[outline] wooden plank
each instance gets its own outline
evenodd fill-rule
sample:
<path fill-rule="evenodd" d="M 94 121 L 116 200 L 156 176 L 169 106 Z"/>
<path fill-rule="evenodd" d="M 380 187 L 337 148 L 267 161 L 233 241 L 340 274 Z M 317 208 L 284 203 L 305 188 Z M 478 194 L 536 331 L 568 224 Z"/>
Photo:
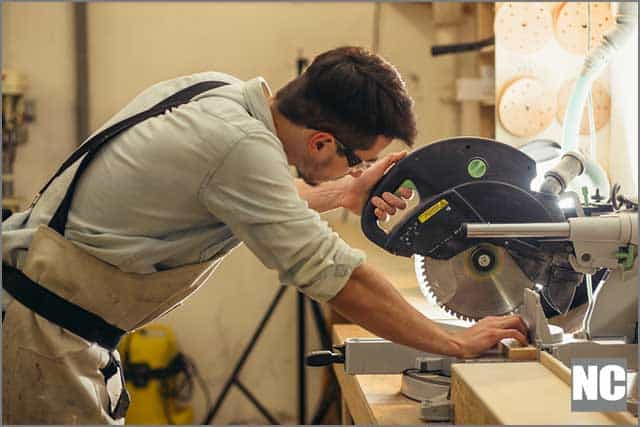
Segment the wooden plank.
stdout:
<path fill-rule="evenodd" d="M 437 25 L 455 25 L 460 23 L 463 17 L 463 3 L 455 3 L 435 2 L 432 3 L 433 11 L 433 22 Z"/>
<path fill-rule="evenodd" d="M 498 417 L 493 413 L 491 409 L 485 406 L 481 397 L 476 394 L 476 390 L 466 382 L 464 375 L 457 374 L 457 367 L 454 365 L 452 369 L 451 386 L 451 398 L 453 406 L 453 416 L 454 424 L 459 425 L 475 424 L 482 425 L 494 425 L 499 424 Z"/>
<path fill-rule="evenodd" d="M 454 423 L 459 424 L 526 424 L 543 425 L 626 424 L 630 421 L 638 422 L 634 419 L 622 416 L 612 417 L 608 414 L 597 412 L 571 412 L 571 388 L 567 380 L 568 370 L 564 365 L 554 362 L 552 357 L 541 352 L 541 361 L 510 362 L 500 363 L 478 363 L 456 364 L 452 366 L 452 400 L 454 407 Z"/>
<path fill-rule="evenodd" d="M 555 374 L 559 378 L 563 381 L 571 388 L 571 372 L 569 368 L 560 361 L 548 353 L 541 351 L 539 355 L 540 363 Z M 638 418 L 634 417 L 631 413 L 624 411 L 626 412 L 613 412 L 603 413 L 613 422 L 610 424 L 629 425 L 638 425 Z"/>
<path fill-rule="evenodd" d="M 335 364 L 333 366 L 336 377 L 340 386 L 342 398 L 348 409 L 349 415 L 356 424 L 377 424 L 375 417 L 368 404 L 363 391 L 356 377 L 345 373 L 343 365 Z M 373 335 L 363 329 L 351 324 L 345 324 L 343 325 L 335 325 L 333 329 L 333 340 L 334 344 L 342 344 L 347 337 L 370 337 Z M 343 334 L 337 333 L 343 330 Z"/>
<path fill-rule="evenodd" d="M 353 419 L 350 414 L 346 400 L 342 396 L 341 401 L 341 424 L 344 425 L 352 425 L 353 423 Z"/>
<path fill-rule="evenodd" d="M 494 9 L 495 5 L 492 3 L 486 3 L 480 2 L 475 4 L 477 8 L 476 12 L 477 26 L 476 32 L 478 39 L 482 39 L 487 38 L 492 36 L 494 31 L 493 27 L 495 14 Z"/>
<path fill-rule="evenodd" d="M 571 373 L 568 367 L 563 364 L 563 363 L 556 359 L 547 352 L 541 351 L 539 355 L 539 359 L 540 363 L 553 373 L 559 378 L 567 385 L 571 385 Z"/>

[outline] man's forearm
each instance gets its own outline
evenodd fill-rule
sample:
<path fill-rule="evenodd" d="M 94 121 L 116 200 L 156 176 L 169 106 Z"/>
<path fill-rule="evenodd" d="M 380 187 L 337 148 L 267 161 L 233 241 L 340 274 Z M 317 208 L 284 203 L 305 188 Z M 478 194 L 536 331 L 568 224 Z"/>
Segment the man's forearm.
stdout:
<path fill-rule="evenodd" d="M 336 311 L 351 321 L 358 324 L 380 337 L 427 352 L 456 356 L 460 355 L 461 349 L 459 344 L 452 335 L 421 314 L 406 301 L 392 285 L 389 281 L 371 267 L 365 264 L 357 268 L 353 273 L 347 284 L 329 303 Z"/>
<path fill-rule="evenodd" d="M 342 207 L 342 201 L 345 189 L 346 179 L 351 177 L 344 177 L 337 180 L 324 182 L 316 186 L 307 185 L 301 178 L 295 180 L 299 195 L 304 200 L 306 200 L 310 208 L 320 213 L 326 212 L 337 208 Z"/>

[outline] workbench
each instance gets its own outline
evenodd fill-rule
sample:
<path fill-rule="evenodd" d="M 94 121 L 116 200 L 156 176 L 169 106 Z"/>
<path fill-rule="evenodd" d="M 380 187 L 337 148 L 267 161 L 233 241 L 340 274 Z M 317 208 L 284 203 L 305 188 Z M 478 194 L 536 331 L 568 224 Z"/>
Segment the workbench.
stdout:
<path fill-rule="evenodd" d="M 411 400 L 400 394 L 401 380 L 401 374 L 391 375 L 349 375 L 345 373 L 342 364 L 334 364 L 333 368 L 341 390 L 342 424 L 353 424 L 412 425 L 425 423 L 419 417 L 420 403 Z M 341 344 L 346 338 L 373 337 L 371 333 L 356 325 L 350 324 L 336 324 L 333 328 L 333 344 Z"/>
<path fill-rule="evenodd" d="M 570 375 L 568 367 L 544 352 L 519 362 L 457 364 L 452 373 L 452 398 L 454 402 L 463 402 L 455 412 L 454 421 L 463 424 L 611 424 L 637 425 L 638 419 L 627 413 L 570 412 Z M 334 364 L 333 368 L 341 390 L 341 424 L 417 425 L 426 423 L 420 417 L 420 403 L 407 398 L 400 394 L 401 374 L 389 375 L 346 375 L 342 364 Z M 349 324 L 335 324 L 333 328 L 333 344 L 341 344 L 348 338 L 362 338 L 375 336 L 358 326 Z M 520 406 L 517 399 L 508 397 L 528 395 L 529 403 Z"/>

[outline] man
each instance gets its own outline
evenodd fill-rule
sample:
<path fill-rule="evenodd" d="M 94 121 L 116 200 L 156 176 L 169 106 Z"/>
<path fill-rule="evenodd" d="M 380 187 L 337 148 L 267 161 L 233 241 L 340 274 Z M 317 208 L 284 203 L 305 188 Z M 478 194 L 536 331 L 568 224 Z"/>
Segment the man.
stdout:
<path fill-rule="evenodd" d="M 382 337 L 426 351 L 464 357 L 475 356 L 509 336 L 526 343 L 524 323 L 516 316 L 486 319 L 461 334 L 448 333 L 413 309 L 383 276 L 364 262 L 364 254 L 347 246 L 317 214 L 340 206 L 360 214 L 372 187 L 404 153 L 392 154 L 376 162 L 377 156 L 396 137 L 411 145 L 416 134 L 412 103 L 397 71 L 380 57 L 354 47 L 344 47 L 319 55 L 304 73 L 273 95 L 261 77 L 245 82 L 221 73 L 204 73 L 163 82 L 144 91 L 84 144 L 89 153 L 62 169 L 30 210 L 14 215 L 3 223 L 3 285 L 15 299 L 8 304 L 3 331 L 3 413 L 5 423 L 122 423 L 127 404 L 115 344 L 122 333 L 140 327 L 172 308 L 201 285 L 226 253 L 242 241 L 267 267 L 279 270 L 282 284 L 293 285 L 315 300 L 326 301 L 345 317 Z M 388 193 L 372 200 L 380 219 L 406 206 L 403 200 Z M 294 180 L 288 166 L 295 166 L 303 180 Z M 134 116 L 133 124 L 122 121 Z"/>

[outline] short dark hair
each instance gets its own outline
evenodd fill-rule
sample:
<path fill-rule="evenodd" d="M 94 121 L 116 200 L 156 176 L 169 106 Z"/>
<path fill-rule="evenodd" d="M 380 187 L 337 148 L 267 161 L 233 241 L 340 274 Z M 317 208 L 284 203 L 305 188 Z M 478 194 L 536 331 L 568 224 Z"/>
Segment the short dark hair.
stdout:
<path fill-rule="evenodd" d="M 290 82 L 276 93 L 276 104 L 279 111 L 289 120 L 297 125 L 332 133 L 336 138 L 353 149 L 365 150 L 371 148 L 377 136 L 402 139 L 407 145 L 412 146 L 417 132 L 412 100 L 406 90 L 406 86 L 396 68 L 381 57 L 362 48 L 348 46 L 334 49 L 321 54 L 315 58 L 309 67 L 298 77 Z"/>

